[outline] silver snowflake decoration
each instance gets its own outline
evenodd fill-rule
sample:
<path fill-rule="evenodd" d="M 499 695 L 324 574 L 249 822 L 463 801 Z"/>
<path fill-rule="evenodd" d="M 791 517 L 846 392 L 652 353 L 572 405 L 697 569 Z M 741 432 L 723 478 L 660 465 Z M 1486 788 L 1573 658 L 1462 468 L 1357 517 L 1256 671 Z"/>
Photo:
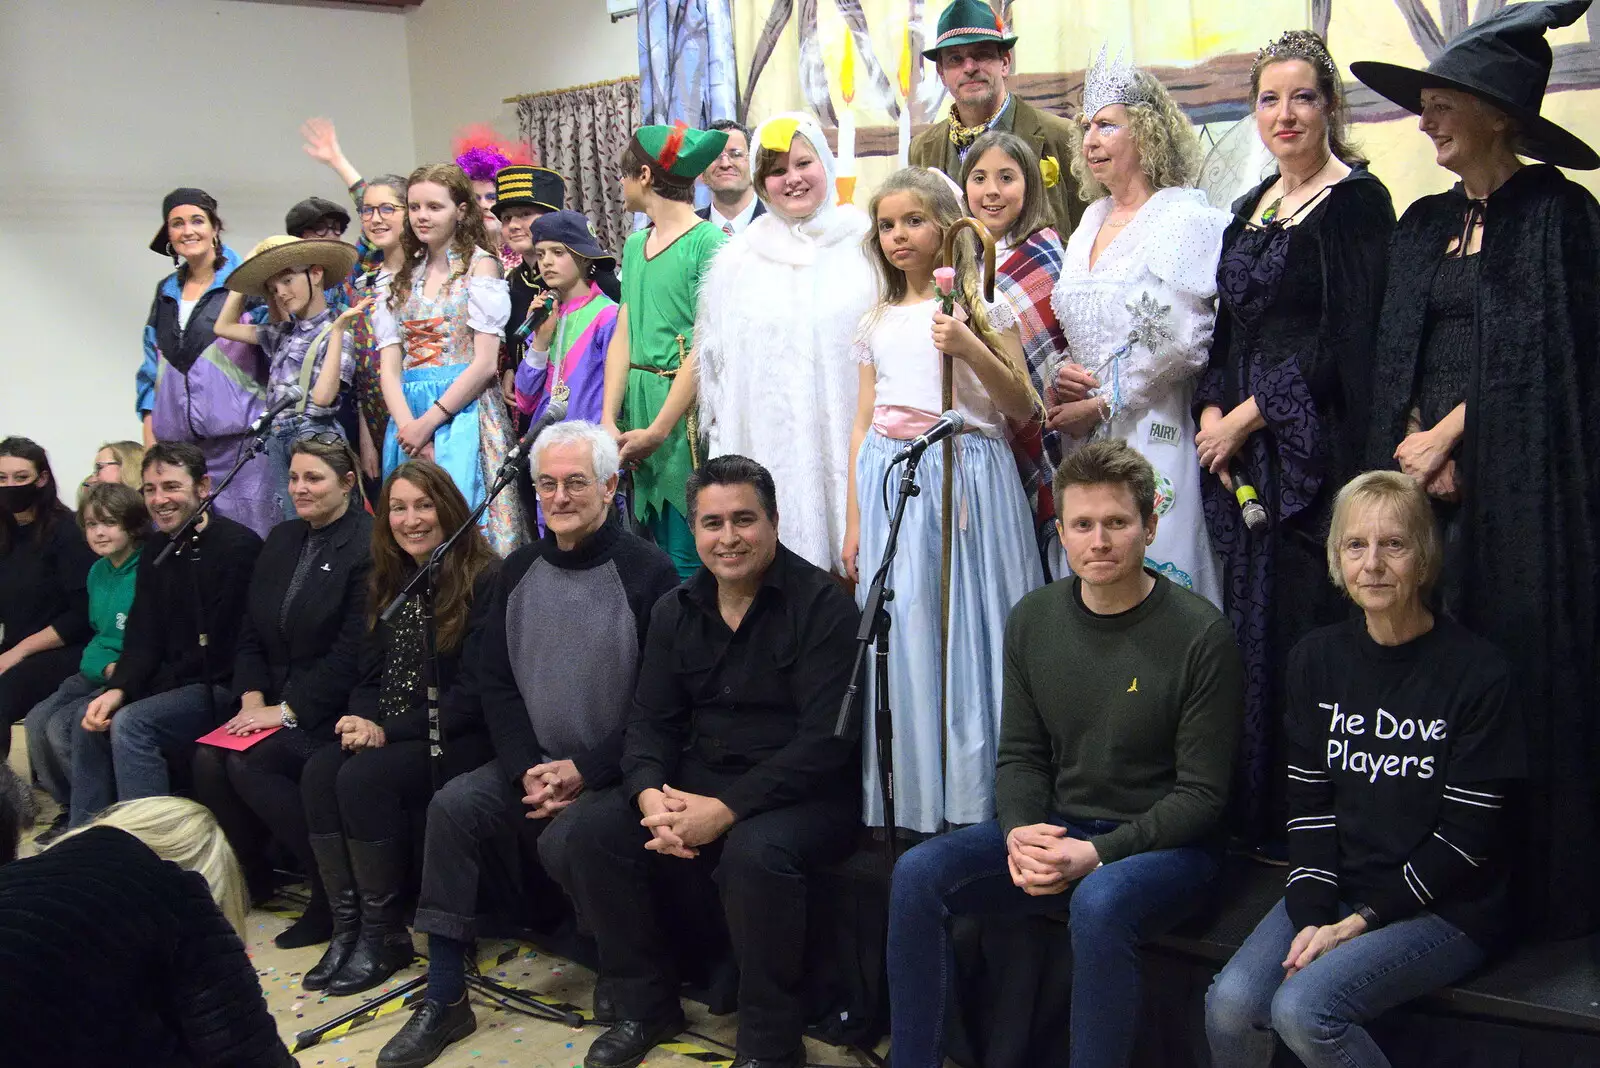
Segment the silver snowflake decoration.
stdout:
<path fill-rule="evenodd" d="M 1130 314 L 1130 324 L 1128 343 L 1130 348 L 1135 344 L 1143 344 L 1147 350 L 1154 351 L 1159 343 L 1172 341 L 1172 334 L 1168 326 L 1171 312 L 1171 306 L 1159 304 L 1147 290 L 1136 301 L 1128 303 L 1126 307 Z"/>

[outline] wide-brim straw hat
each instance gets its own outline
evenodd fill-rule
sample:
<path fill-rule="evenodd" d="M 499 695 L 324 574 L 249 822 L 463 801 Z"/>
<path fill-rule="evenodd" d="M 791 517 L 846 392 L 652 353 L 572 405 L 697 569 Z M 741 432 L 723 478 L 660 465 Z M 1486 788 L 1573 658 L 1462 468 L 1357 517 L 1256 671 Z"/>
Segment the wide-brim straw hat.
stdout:
<path fill-rule="evenodd" d="M 359 252 L 355 247 L 343 241 L 327 239 L 304 239 L 286 235 L 275 235 L 260 242 L 248 257 L 227 277 L 225 285 L 230 290 L 252 296 L 266 298 L 266 282 L 284 270 L 323 267 L 323 287 L 327 288 L 345 279 L 359 259 Z"/>

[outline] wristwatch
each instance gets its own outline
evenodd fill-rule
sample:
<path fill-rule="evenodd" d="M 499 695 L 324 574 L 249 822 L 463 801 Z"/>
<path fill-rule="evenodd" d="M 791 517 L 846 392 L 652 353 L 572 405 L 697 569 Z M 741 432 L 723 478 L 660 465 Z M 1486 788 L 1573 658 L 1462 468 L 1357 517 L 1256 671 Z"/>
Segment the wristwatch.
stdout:
<path fill-rule="evenodd" d="M 298 720 L 290 705 L 286 702 L 280 702 L 281 722 L 284 727 L 293 729 L 298 727 Z"/>
<path fill-rule="evenodd" d="M 1381 921 L 1376 913 L 1370 906 L 1362 905 L 1355 910 L 1355 914 L 1361 917 L 1366 923 L 1367 931 L 1375 930 L 1381 926 Z"/>

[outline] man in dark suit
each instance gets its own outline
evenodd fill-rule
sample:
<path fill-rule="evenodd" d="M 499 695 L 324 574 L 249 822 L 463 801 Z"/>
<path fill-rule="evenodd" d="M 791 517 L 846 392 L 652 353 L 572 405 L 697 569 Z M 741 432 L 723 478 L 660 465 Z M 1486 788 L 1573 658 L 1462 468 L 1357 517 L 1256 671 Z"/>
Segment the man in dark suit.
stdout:
<path fill-rule="evenodd" d="M 1084 208 L 1068 169 L 1076 141 L 1070 121 L 1042 111 L 1009 92 L 1005 80 L 1013 72 L 1015 34 L 1009 34 L 986 0 L 955 0 L 941 13 L 936 40 L 922 55 L 934 61 L 953 102 L 948 116 L 913 139 L 908 156 L 911 165 L 940 169 L 959 185 L 966 151 L 978 136 L 990 129 L 1006 130 L 1025 140 L 1042 160 L 1054 160 L 1057 180 L 1045 190 L 1061 240 L 1068 239 Z"/>
<path fill-rule="evenodd" d="M 711 122 L 709 129 L 727 132 L 727 141 L 724 150 L 703 173 L 701 180 L 712 195 L 712 204 L 696 212 L 700 218 L 717 223 L 729 237 L 742 233 L 752 220 L 766 213 L 765 204 L 757 197 L 752 183 L 750 134 L 748 129 L 734 120 L 723 119 Z"/>

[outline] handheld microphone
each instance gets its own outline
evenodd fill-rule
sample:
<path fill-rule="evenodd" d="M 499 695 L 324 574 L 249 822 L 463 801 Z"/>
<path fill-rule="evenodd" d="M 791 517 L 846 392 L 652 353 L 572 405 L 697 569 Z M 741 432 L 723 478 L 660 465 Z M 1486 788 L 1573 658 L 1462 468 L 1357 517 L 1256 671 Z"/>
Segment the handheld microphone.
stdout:
<path fill-rule="evenodd" d="M 929 447 L 963 431 L 966 425 L 965 418 L 956 410 L 946 410 L 928 430 L 913 440 L 896 455 L 891 462 L 891 466 L 910 459 L 919 458 Z"/>
<path fill-rule="evenodd" d="M 550 426 L 563 420 L 567 414 L 568 406 L 568 398 L 552 396 L 545 410 L 507 455 L 506 463 L 520 465 L 529 454 L 533 444 L 539 435 Z"/>
<path fill-rule="evenodd" d="M 299 401 L 303 395 L 298 386 L 288 386 L 284 395 L 253 422 L 246 432 L 250 434 L 258 434 L 270 428 L 277 416 Z"/>
<path fill-rule="evenodd" d="M 1237 464 L 1229 464 L 1229 474 L 1234 486 L 1234 496 L 1239 505 L 1242 519 L 1247 529 L 1253 534 L 1263 534 L 1268 526 L 1268 516 L 1264 506 L 1260 503 L 1257 491 L 1244 476 Z"/>

